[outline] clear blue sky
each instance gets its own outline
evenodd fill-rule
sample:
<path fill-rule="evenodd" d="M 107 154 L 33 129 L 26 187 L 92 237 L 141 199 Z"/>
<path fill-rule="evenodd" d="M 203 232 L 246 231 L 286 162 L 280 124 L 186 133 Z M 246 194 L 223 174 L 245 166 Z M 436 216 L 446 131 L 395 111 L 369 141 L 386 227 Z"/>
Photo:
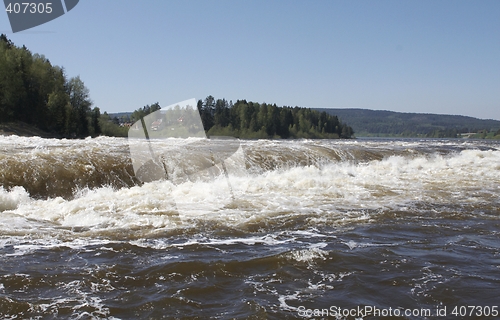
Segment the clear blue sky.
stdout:
<path fill-rule="evenodd" d="M 0 14 L 0 32 L 5 33 L 17 45 L 26 45 L 31 51 L 45 55 L 53 64 L 65 67 L 68 77 L 80 75 L 88 88 L 95 105 L 108 112 L 130 111 L 157 101 L 163 106 L 191 98 L 203 99 L 208 95 L 235 101 L 240 99 L 294 106 L 333 108 L 362 108 L 411 112 L 459 114 L 500 120 L 500 1 L 447 1 L 410 0 L 406 1 L 283 1 L 137 0 L 82 0 L 75 8 L 60 18 L 24 32 L 12 34 L 6 13 Z"/>

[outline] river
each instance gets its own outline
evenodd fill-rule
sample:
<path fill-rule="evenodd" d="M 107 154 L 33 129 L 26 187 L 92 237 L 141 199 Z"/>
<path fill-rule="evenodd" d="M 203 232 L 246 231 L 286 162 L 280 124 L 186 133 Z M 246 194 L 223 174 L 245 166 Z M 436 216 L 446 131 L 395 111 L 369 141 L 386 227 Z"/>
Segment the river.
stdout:
<path fill-rule="evenodd" d="M 500 142 L 446 139 L 270 140 L 239 141 L 232 160 L 208 175 L 195 175 L 188 169 L 214 158 L 204 150 L 207 139 L 192 139 L 187 149 L 174 138 L 152 143 L 154 151 L 173 145 L 175 150 L 164 153 L 163 160 L 173 159 L 168 178 L 143 183 L 136 177 L 130 151 L 133 146 L 145 142 L 103 137 L 81 140 L 44 139 L 35 137 L 0 136 L 0 317 L 7 319 L 161 319 L 294 319 L 298 318 L 369 319 L 398 315 L 403 319 L 431 318 L 438 315 L 454 318 L 466 316 L 494 316 L 500 309 Z M 175 167 L 187 174 L 174 176 Z"/>

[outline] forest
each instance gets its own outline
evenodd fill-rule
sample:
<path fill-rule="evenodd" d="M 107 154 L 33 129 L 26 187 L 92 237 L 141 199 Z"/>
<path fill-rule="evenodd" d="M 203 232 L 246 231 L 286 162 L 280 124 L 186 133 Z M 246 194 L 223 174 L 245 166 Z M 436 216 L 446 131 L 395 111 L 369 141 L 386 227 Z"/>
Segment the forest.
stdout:
<path fill-rule="evenodd" d="M 358 109 L 314 109 L 320 112 L 324 111 L 330 114 L 334 114 L 347 123 L 356 131 L 358 137 L 413 137 L 436 138 L 455 138 L 466 137 L 482 139 L 500 139 L 500 121 L 490 119 L 488 120 L 465 116 L 417 113 L 406 113 L 380 110 Z"/>
<path fill-rule="evenodd" d="M 325 138 L 331 139 L 344 138 L 352 138 L 354 133 L 351 127 L 339 121 L 338 117 L 324 112 L 319 112 L 309 108 L 284 106 L 280 107 L 274 104 L 251 102 L 244 100 L 238 100 L 234 103 L 225 99 L 216 99 L 211 95 L 202 100 L 198 100 L 197 107 L 207 136 L 230 136 L 245 139 L 275 139 L 308 138 L 312 139 Z M 155 103 L 138 109 L 131 113 L 119 114 L 110 118 L 115 124 L 134 123 L 147 115 L 160 109 L 159 103 Z"/>
<path fill-rule="evenodd" d="M 263 138 L 313 138 L 351 138 L 354 132 L 351 127 L 341 123 L 337 117 L 323 112 L 319 112 L 306 108 L 284 106 L 279 108 L 276 104 L 249 102 L 245 100 L 239 100 L 235 103 L 229 102 L 225 99 L 216 99 L 212 96 L 208 96 L 204 101 L 199 100 L 197 105 L 207 136 L 220 135 L 231 136 L 248 139 Z"/>
<path fill-rule="evenodd" d="M 90 99 L 89 92 L 79 76 L 68 79 L 62 67 L 52 65 L 50 61 L 42 55 L 32 53 L 25 47 L 16 47 L 3 33 L 0 37 L 0 122 L 14 122 L 19 121 L 61 137 L 76 138 L 101 135 L 99 123 L 100 111 L 96 106 L 91 110 L 92 103 Z"/>
<path fill-rule="evenodd" d="M 75 138 L 103 135 L 126 136 L 128 130 L 121 119 L 114 118 L 106 113 L 101 115 L 99 107 L 92 107 L 89 91 L 79 77 L 67 78 L 62 67 L 52 65 L 50 61 L 42 55 L 31 53 L 25 46 L 17 47 L 3 33 L 0 37 L 0 122 L 22 122 L 60 137 Z M 300 107 L 279 107 L 275 104 L 249 102 L 240 99 L 234 103 L 225 99 L 215 99 L 212 95 L 198 101 L 197 106 L 205 130 L 208 136 L 221 135 L 250 139 L 265 138 L 351 138 L 354 133 L 352 128 L 340 122 L 337 116 Z M 134 122 L 149 114 L 161 109 L 159 102 L 135 110 L 125 121 Z"/>

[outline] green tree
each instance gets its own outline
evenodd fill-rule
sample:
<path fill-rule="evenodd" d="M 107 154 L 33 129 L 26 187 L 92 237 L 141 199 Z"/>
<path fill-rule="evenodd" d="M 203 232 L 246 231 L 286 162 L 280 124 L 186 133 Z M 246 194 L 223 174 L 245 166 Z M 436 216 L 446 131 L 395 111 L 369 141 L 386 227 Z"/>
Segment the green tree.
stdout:
<path fill-rule="evenodd" d="M 68 115 L 66 109 L 69 105 L 69 98 L 67 94 L 62 90 L 56 90 L 49 95 L 48 104 L 47 102 L 49 117 L 48 129 L 53 132 L 59 133 L 63 133 L 65 130 Z"/>
<path fill-rule="evenodd" d="M 92 117 L 90 110 L 91 102 L 88 90 L 81 79 L 77 77 L 67 81 L 62 67 L 52 66 L 49 60 L 42 55 L 31 53 L 25 46 L 18 48 L 4 35 L 0 35 L 0 121 L 22 121 L 39 128 L 70 137 L 80 137 L 88 135 L 89 128 L 96 129 L 88 123 Z"/>
<path fill-rule="evenodd" d="M 211 95 L 204 101 L 198 100 L 198 109 L 204 123 L 205 130 L 211 135 L 223 135 L 230 134 L 244 138 L 271 138 L 275 137 L 288 138 L 351 138 L 354 132 L 351 127 L 341 123 L 336 116 L 329 115 L 325 112 L 321 113 L 307 108 L 301 108 L 279 107 L 274 104 L 248 102 L 244 100 L 239 100 L 234 104 L 229 104 L 223 99 L 216 100 Z"/>
<path fill-rule="evenodd" d="M 101 134 L 101 129 L 99 121 L 100 117 L 100 109 L 97 107 L 96 107 L 92 110 L 91 114 L 91 118 L 89 131 L 91 131 L 92 136 L 97 136 Z"/>
<path fill-rule="evenodd" d="M 207 133 L 214 124 L 215 102 L 215 100 L 213 96 L 208 96 L 203 103 L 200 99 L 200 101 L 198 101 L 197 107 L 205 130 Z"/>
<path fill-rule="evenodd" d="M 17 120 L 26 121 L 25 116 L 22 109 L 27 100 L 26 82 L 27 78 L 24 74 L 26 71 L 24 67 L 24 59 L 20 53 L 18 48 L 14 46 L 12 42 L 6 39 L 5 35 L 2 35 L 0 42 L 0 106 L 1 116 L 0 121 L 8 121 Z"/>
<path fill-rule="evenodd" d="M 70 104 L 73 108 L 73 112 L 69 116 L 70 122 L 68 123 L 71 127 L 66 129 L 70 132 L 73 133 L 77 136 L 83 137 L 89 135 L 87 115 L 90 114 L 90 108 L 92 104 L 89 95 L 89 90 L 85 86 L 82 80 L 81 80 L 79 76 L 70 79 L 67 85 L 67 89 L 69 97 Z"/>

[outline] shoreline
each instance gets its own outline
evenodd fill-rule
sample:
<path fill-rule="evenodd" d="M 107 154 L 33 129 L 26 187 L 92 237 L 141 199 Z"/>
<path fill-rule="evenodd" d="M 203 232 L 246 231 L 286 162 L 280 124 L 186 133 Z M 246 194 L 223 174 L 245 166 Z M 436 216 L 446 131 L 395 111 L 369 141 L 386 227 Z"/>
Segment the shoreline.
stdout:
<path fill-rule="evenodd" d="M 6 123 L 0 123 L 0 136 L 7 136 L 14 135 L 26 137 L 32 137 L 37 136 L 43 138 L 62 138 L 62 136 L 44 131 L 23 122 L 8 122 Z"/>

